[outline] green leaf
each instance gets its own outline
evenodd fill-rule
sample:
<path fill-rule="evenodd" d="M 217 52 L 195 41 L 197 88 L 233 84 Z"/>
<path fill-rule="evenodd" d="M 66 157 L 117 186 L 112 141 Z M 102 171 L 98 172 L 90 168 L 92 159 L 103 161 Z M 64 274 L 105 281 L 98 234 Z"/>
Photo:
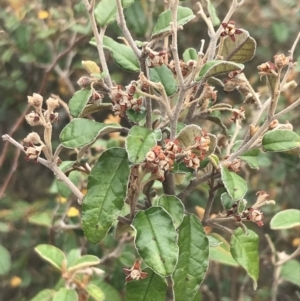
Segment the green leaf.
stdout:
<path fill-rule="evenodd" d="M 109 50 L 116 64 L 121 68 L 127 71 L 134 72 L 138 72 L 140 69 L 138 60 L 132 49 L 130 47 L 123 44 L 118 43 L 111 38 L 106 36 L 105 35 L 103 39 L 103 43 L 104 49 L 105 49 Z M 91 44 L 95 46 L 96 44 L 94 40 L 92 39 L 90 43 Z"/>
<path fill-rule="evenodd" d="M 78 297 L 77 293 L 74 289 L 60 288 L 58 292 L 56 292 L 52 300 L 55 301 L 78 301 Z"/>
<path fill-rule="evenodd" d="M 165 279 L 160 276 L 156 274 L 150 269 L 146 269 L 144 272 L 148 273 L 148 277 L 137 281 L 133 281 L 126 283 L 126 290 L 125 301 L 165 301 L 166 297 L 167 287 L 167 283 Z"/>
<path fill-rule="evenodd" d="M 85 288 L 85 289 L 95 300 L 100 301 L 104 301 L 106 299 L 104 294 L 102 290 L 97 286 L 95 284 L 89 283 Z"/>
<path fill-rule="evenodd" d="M 28 218 L 28 222 L 36 225 L 43 226 L 49 228 L 52 226 L 53 213 L 50 211 L 46 211 L 44 212 L 39 212 L 31 214 Z"/>
<path fill-rule="evenodd" d="M 116 19 L 117 11 L 117 7 L 116 0 L 101 0 L 101 1 L 96 7 L 94 11 L 96 22 L 102 27 L 103 27 L 115 21 Z M 122 0 L 122 7 L 125 8 L 129 6 L 134 3 L 134 0 Z"/>
<path fill-rule="evenodd" d="M 293 259 L 288 261 L 284 264 L 282 266 L 280 274 L 281 278 L 288 282 L 292 283 L 297 286 L 300 287 L 300 272 L 299 274 L 300 268 L 300 262 L 296 260 Z"/>
<path fill-rule="evenodd" d="M 46 244 L 41 244 L 36 247 L 35 246 L 35 251 L 45 260 L 47 261 L 55 267 L 60 270 L 62 270 L 63 264 L 66 264 L 67 262 L 66 256 L 65 255 L 61 250 L 54 246 Z"/>
<path fill-rule="evenodd" d="M 232 199 L 232 197 L 226 192 L 224 192 L 221 196 L 221 201 L 223 208 L 227 211 L 231 208 L 234 203 L 236 203 L 236 201 Z"/>
<path fill-rule="evenodd" d="M 92 90 L 90 89 L 83 89 L 81 90 L 75 92 L 75 93 L 70 100 L 69 103 L 70 114 L 74 117 L 79 117 L 80 115 L 83 111 L 85 107 L 88 103 L 92 95 Z"/>
<path fill-rule="evenodd" d="M 72 265 L 68 267 L 68 271 L 71 272 L 72 272 L 78 269 L 81 269 L 92 266 L 97 265 L 100 263 L 100 259 L 97 257 L 93 255 L 83 255 L 83 256 L 76 260 Z"/>
<path fill-rule="evenodd" d="M 247 185 L 243 178 L 242 178 L 238 175 L 235 173 L 230 171 L 225 167 L 221 164 L 221 174 L 222 180 L 228 193 L 234 200 L 238 200 L 243 198 L 245 195 L 247 191 Z"/>
<path fill-rule="evenodd" d="M 112 148 L 102 153 L 90 174 L 88 180 L 87 193 L 83 201 L 82 223 L 84 232 L 88 240 L 93 243 L 97 243 L 103 239 L 121 211 L 123 207 L 126 196 L 128 176 L 129 176 L 129 164 L 127 154 L 125 150 L 121 148 Z"/>
<path fill-rule="evenodd" d="M 252 149 L 242 154 L 239 158 L 246 162 L 252 169 L 259 169 L 258 156 L 260 154 L 260 150 L 258 149 Z"/>
<path fill-rule="evenodd" d="M 28 301 L 51 301 L 55 293 L 55 291 L 50 289 L 45 289 L 41 291 L 31 299 Z"/>
<path fill-rule="evenodd" d="M 181 201 L 180 199 L 175 196 L 171 195 L 163 195 L 159 198 L 158 205 L 162 207 L 169 213 L 173 220 L 175 228 L 177 229 L 180 225 L 183 220 L 184 214 L 184 206 Z"/>
<path fill-rule="evenodd" d="M 75 118 L 63 129 L 60 135 L 60 140 L 64 147 L 69 148 L 80 148 L 87 145 L 94 143 L 97 138 L 100 134 L 103 135 L 109 133 L 113 129 L 117 129 L 122 127 L 118 124 L 114 123 L 107 124 L 95 122 L 96 121 L 80 118 Z"/>
<path fill-rule="evenodd" d="M 173 286 L 175 301 L 180 301 L 184 300 L 187 301 L 192 300 L 194 296 L 199 289 L 200 285 L 204 278 L 208 267 L 209 259 L 209 242 L 205 232 L 199 219 L 194 215 L 186 215 L 178 230 L 179 234 L 178 242 L 179 248 L 179 258 L 173 276 Z"/>
<path fill-rule="evenodd" d="M 215 26 L 216 26 L 220 24 L 220 20 L 217 15 L 216 12 L 216 11 L 210 0 L 207 0 L 208 10 L 210 16 L 214 27 Z"/>
<path fill-rule="evenodd" d="M 237 267 L 238 263 L 234 260 L 230 252 L 230 246 L 228 242 L 220 235 L 215 233 L 211 233 L 208 237 L 210 241 L 212 237 L 216 243 L 218 244 L 214 246 L 210 246 L 209 253 L 209 259 L 220 263 L 225 265 Z"/>
<path fill-rule="evenodd" d="M 178 135 L 177 138 L 179 140 L 179 144 L 180 146 L 185 148 L 190 147 L 190 146 L 195 144 L 195 138 L 201 136 L 199 137 L 203 136 L 203 132 L 201 128 L 199 126 L 195 125 L 188 125 L 181 130 Z M 195 152 L 196 153 L 197 153 L 196 149 Z"/>
<path fill-rule="evenodd" d="M 172 72 L 166 65 L 161 65 L 163 66 L 155 66 L 154 68 L 150 68 L 149 70 L 150 80 L 153 82 L 159 83 L 159 82 L 163 85 L 167 95 L 170 96 L 176 93 L 177 89 L 178 89 L 176 81 Z"/>
<path fill-rule="evenodd" d="M 217 76 L 223 74 L 228 73 L 232 71 L 238 70 L 242 70 L 244 69 L 244 65 L 228 61 L 218 60 L 213 60 L 215 61 L 210 61 L 204 64 L 204 65 L 200 71 L 198 76 L 196 79 L 196 81 L 204 80 L 205 79 L 213 76 Z"/>
<path fill-rule="evenodd" d="M 133 110 L 134 109 L 130 109 L 126 111 L 126 114 L 128 118 L 131 122 L 137 123 L 144 119 L 146 117 L 147 113 L 147 111 L 146 110 L 142 110 L 138 112 Z"/>
<path fill-rule="evenodd" d="M 293 149 L 297 147 L 300 147 L 300 138 L 295 132 L 288 130 L 275 130 L 267 132 L 263 137 L 262 142 L 263 149 L 266 151 L 271 151 L 276 152 L 287 151 Z"/>
<path fill-rule="evenodd" d="M 112 103 L 104 103 L 96 104 L 98 103 L 94 103 L 86 105 L 82 112 L 80 113 L 80 117 L 82 118 L 94 113 L 104 111 L 112 110 Z"/>
<path fill-rule="evenodd" d="M 163 33 L 171 30 L 170 23 L 171 21 L 172 23 L 172 14 L 170 9 L 168 9 L 160 14 L 157 21 L 152 33 L 152 38 L 153 38 Z M 177 26 L 182 26 L 187 23 L 195 17 L 195 16 L 190 8 L 178 6 L 177 17 Z"/>
<path fill-rule="evenodd" d="M 239 228 L 234 231 L 234 232 L 231 238 L 230 245 L 230 251 L 234 259 L 246 270 L 248 274 L 253 280 L 253 286 L 256 291 L 257 286 L 257 282 L 259 274 L 259 257 L 258 248 L 259 238 L 257 234 L 251 230 L 249 230 L 249 234 L 247 235 L 244 234 L 243 229 Z"/>
<path fill-rule="evenodd" d="M 300 225 L 300 210 L 294 209 L 288 209 L 279 212 L 271 219 L 270 224 L 271 229 L 275 230 L 292 228 Z"/>
<path fill-rule="evenodd" d="M 249 32 L 243 30 L 242 34 L 235 35 L 235 42 L 232 41 L 230 37 L 225 37 L 223 47 L 221 52 L 221 56 L 223 57 L 225 61 L 232 61 L 238 63 L 243 63 L 249 61 L 254 57 L 256 49 L 256 42 L 253 38 L 249 36 Z"/>
<path fill-rule="evenodd" d="M 191 60 L 193 60 L 197 61 L 198 57 L 197 51 L 193 48 L 189 48 L 185 50 L 183 54 L 183 58 L 185 62 L 187 62 Z"/>
<path fill-rule="evenodd" d="M 144 127 L 137 126 L 133 126 L 130 130 L 126 139 L 125 145 L 128 153 L 128 155 L 130 162 L 135 163 L 140 163 L 145 159 L 146 155 L 151 148 L 155 146 L 159 137 L 157 136 L 157 132 L 153 131 L 150 130 Z M 161 132 L 159 131 L 159 132 L 161 136 Z"/>
<path fill-rule="evenodd" d="M 0 245 L 0 276 L 7 275 L 11 268 L 11 258 L 10 254 L 7 249 Z"/>
<path fill-rule="evenodd" d="M 102 281 L 97 281 L 96 285 L 99 287 L 100 287 L 104 294 L 107 301 L 111 300 L 114 301 L 121 301 L 120 293 L 112 286 L 106 282 Z M 92 283 L 96 282 L 96 281 L 92 281 Z"/>
<path fill-rule="evenodd" d="M 77 249 L 72 249 L 68 252 L 67 257 L 67 266 L 68 268 L 73 266 L 81 256 L 81 251 L 78 247 Z"/>
<path fill-rule="evenodd" d="M 178 255 L 177 234 L 171 217 L 162 207 L 152 207 L 144 211 L 139 211 L 136 215 L 132 224 L 136 231 L 135 245 L 140 256 L 148 266 L 158 274 L 165 277 L 170 275 L 173 271 L 177 262 Z"/>

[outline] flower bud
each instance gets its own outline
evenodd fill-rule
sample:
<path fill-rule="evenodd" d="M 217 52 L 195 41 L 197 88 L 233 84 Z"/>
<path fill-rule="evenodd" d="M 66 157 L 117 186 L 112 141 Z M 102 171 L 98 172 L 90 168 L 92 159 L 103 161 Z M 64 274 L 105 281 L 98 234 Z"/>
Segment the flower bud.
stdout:
<path fill-rule="evenodd" d="M 77 81 L 77 84 L 82 88 L 86 88 L 90 87 L 90 86 L 92 82 L 90 78 L 91 77 L 83 76 Z"/>
<path fill-rule="evenodd" d="M 33 93 L 33 96 L 29 96 L 27 97 L 28 99 L 28 103 L 34 107 L 37 108 L 41 108 L 42 106 L 43 101 L 43 97 L 40 95 L 36 93 Z"/>
<path fill-rule="evenodd" d="M 289 63 L 289 57 L 287 57 L 283 54 L 279 54 L 274 56 L 274 60 L 275 66 L 279 69 L 280 69 L 288 65 Z"/>
<path fill-rule="evenodd" d="M 32 112 L 26 115 L 25 114 L 25 118 L 28 124 L 32 126 L 36 126 L 41 124 L 39 115 L 36 112 L 32 111 Z"/>

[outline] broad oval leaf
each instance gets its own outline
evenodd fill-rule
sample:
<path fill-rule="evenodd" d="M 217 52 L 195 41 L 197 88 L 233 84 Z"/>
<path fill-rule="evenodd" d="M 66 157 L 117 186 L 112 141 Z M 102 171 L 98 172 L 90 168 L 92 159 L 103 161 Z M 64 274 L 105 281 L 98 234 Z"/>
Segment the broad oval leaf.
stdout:
<path fill-rule="evenodd" d="M 83 255 L 83 256 L 77 259 L 72 265 L 68 267 L 68 271 L 71 272 L 72 272 L 78 269 L 81 269 L 92 266 L 97 265 L 100 263 L 100 259 L 97 257 L 93 255 Z"/>
<path fill-rule="evenodd" d="M 227 212 L 232 206 L 232 205 L 236 203 L 236 201 L 232 199 L 232 197 L 226 192 L 224 192 L 221 196 L 221 202 L 223 207 Z"/>
<path fill-rule="evenodd" d="M 268 132 L 263 136 L 262 143 L 263 149 L 266 151 L 271 151 L 276 152 L 287 151 L 295 148 L 300 147 L 300 138 L 295 132 L 288 130 L 274 130 Z"/>
<path fill-rule="evenodd" d="M 52 299 L 55 293 L 55 291 L 50 289 L 45 289 L 41 291 L 31 299 L 28 301 L 52 301 Z"/>
<path fill-rule="evenodd" d="M 152 207 L 144 211 L 139 211 L 136 215 L 132 224 L 136 231 L 135 243 L 138 253 L 147 265 L 158 274 L 165 277 L 170 275 L 173 272 L 178 259 L 178 254 L 177 235 L 171 216 L 161 207 Z"/>
<path fill-rule="evenodd" d="M 78 301 L 78 297 L 77 292 L 73 289 L 64 288 L 60 288 L 58 292 L 56 292 L 52 300 L 53 301 Z"/>
<path fill-rule="evenodd" d="M 102 153 L 97 162 L 91 171 L 88 180 L 87 193 L 83 201 L 82 220 L 83 229 L 87 239 L 93 243 L 97 243 L 103 239 L 121 211 L 123 207 L 126 196 L 127 188 L 127 184 L 129 173 L 129 163 L 126 151 L 122 148 L 112 148 Z"/>
<path fill-rule="evenodd" d="M 275 230 L 292 228 L 300 225 L 300 210 L 296 209 L 288 209 L 279 212 L 271 219 L 270 224 L 271 229 Z"/>
<path fill-rule="evenodd" d="M 105 294 L 103 292 L 99 287 L 92 283 L 89 283 L 85 288 L 85 289 L 95 300 L 99 301 L 103 301 L 107 298 L 105 298 Z"/>
<path fill-rule="evenodd" d="M 171 21 L 172 23 L 172 13 L 170 9 L 168 9 L 160 14 L 157 21 L 152 33 L 152 38 L 153 38 L 163 33 L 171 30 L 170 23 Z M 177 26 L 182 26 L 187 23 L 195 17 L 195 16 L 190 8 L 178 6 L 177 17 Z"/>
<path fill-rule="evenodd" d="M 70 100 L 68 106 L 69 104 L 70 114 L 74 117 L 79 117 L 88 103 L 92 95 L 92 90 L 90 89 L 81 89 L 83 90 L 76 91 Z"/>
<path fill-rule="evenodd" d="M 160 276 L 156 274 L 150 269 L 146 269 L 143 271 L 149 274 L 146 278 L 136 281 L 126 282 L 126 288 L 125 301 L 165 301 L 166 297 L 167 289 L 167 283 L 165 279 Z"/>
<path fill-rule="evenodd" d="M 61 250 L 56 247 L 52 245 L 45 244 L 41 244 L 36 247 L 35 246 L 35 251 L 44 259 L 54 266 L 55 267 L 60 270 L 62 270 L 63 265 L 67 263 L 67 260 L 65 255 Z"/>
<path fill-rule="evenodd" d="M 212 4 L 210 0 L 207 0 L 207 8 L 209 12 L 209 16 L 210 15 L 213 26 L 216 26 L 220 24 L 220 20 L 217 15 L 216 10 Z"/>
<path fill-rule="evenodd" d="M 285 281 L 287 281 L 296 285 L 299 287 L 300 287 L 300 275 L 299 270 L 300 272 L 300 262 L 296 260 L 293 259 L 288 261 L 284 264 L 282 266 L 280 273 L 281 278 Z"/>
<path fill-rule="evenodd" d="M 234 231 L 234 232 L 231 238 L 230 245 L 230 251 L 234 259 L 247 271 L 248 275 L 252 278 L 253 282 L 254 289 L 256 290 L 257 286 L 257 282 L 259 275 L 259 257 L 258 248 L 259 238 L 257 234 L 250 229 L 248 235 L 245 235 L 243 229 L 239 228 Z"/>
<path fill-rule="evenodd" d="M 161 65 L 163 66 L 155 66 L 154 68 L 150 68 L 149 70 L 150 80 L 153 82 L 159 83 L 160 82 L 164 87 L 167 95 L 170 96 L 176 93 L 177 89 L 178 89 L 176 81 L 172 72 L 166 65 Z"/>
<path fill-rule="evenodd" d="M 225 187 L 228 193 L 232 198 L 232 199 L 237 200 L 242 199 L 245 195 L 247 191 L 247 185 L 245 181 L 245 180 L 235 173 L 230 171 L 225 167 L 221 164 L 221 177 Z"/>
<path fill-rule="evenodd" d="M 106 36 L 105 35 L 103 39 L 103 43 L 104 49 L 105 49 L 109 50 L 116 64 L 123 69 L 127 71 L 134 72 L 138 72 L 140 69 L 138 60 L 135 54 L 132 49 L 128 46 L 119 43 L 115 41 L 111 38 Z M 95 41 L 91 40 L 90 44 L 95 45 Z"/>
<path fill-rule="evenodd" d="M 201 128 L 199 126 L 195 125 L 189 125 L 185 127 L 178 133 L 178 134 L 176 138 L 178 139 L 180 146 L 186 148 L 190 146 L 195 144 L 195 138 L 201 136 L 199 137 L 203 136 L 203 132 Z"/>
<path fill-rule="evenodd" d="M 199 289 L 200 285 L 204 278 L 209 265 L 209 242 L 205 232 L 199 219 L 194 215 L 186 215 L 178 230 L 179 234 L 178 240 L 179 250 L 179 258 L 173 276 L 173 286 L 175 301 L 180 301 L 184 300 L 188 301 L 192 299 Z"/>
<path fill-rule="evenodd" d="M 244 65 L 228 61 L 220 60 L 215 60 L 205 63 L 200 71 L 198 76 L 195 81 L 200 81 L 201 79 L 205 79 L 213 76 L 217 76 L 223 74 L 228 73 L 232 71 L 238 70 L 242 70 L 244 69 Z"/>
<path fill-rule="evenodd" d="M 162 195 L 158 201 L 158 205 L 162 207 L 169 213 L 173 220 L 175 228 L 177 229 L 180 225 L 183 220 L 184 214 L 184 206 L 180 199 L 175 196 L 171 195 Z"/>
<path fill-rule="evenodd" d="M 99 4 L 96 7 L 94 11 L 96 22 L 102 27 L 103 27 L 115 21 L 116 19 L 117 11 L 117 7 L 116 0 L 101 0 Z M 122 7 L 125 8 L 129 6 L 134 3 L 134 0 L 122 0 Z"/>
<path fill-rule="evenodd" d="M 260 154 L 260 150 L 258 149 L 252 149 L 242 154 L 239 158 L 246 162 L 252 169 L 259 169 L 258 155 Z"/>
<path fill-rule="evenodd" d="M 43 226 L 49 228 L 51 228 L 52 227 L 53 213 L 52 211 L 46 211 L 42 212 L 38 212 L 31 214 L 28 218 L 28 222 L 39 226 Z"/>
<path fill-rule="evenodd" d="M 188 62 L 189 60 L 193 60 L 197 61 L 198 57 L 197 51 L 193 48 L 189 48 L 185 50 L 183 54 L 183 58 L 185 62 Z"/>
<path fill-rule="evenodd" d="M 60 140 L 63 146 L 67 148 L 80 148 L 89 144 L 92 144 L 97 138 L 100 134 L 104 134 L 103 135 L 121 127 L 119 124 L 113 123 L 108 124 L 100 123 L 90 120 L 82 118 L 76 118 L 71 121 L 62 131 L 60 135 Z"/>
<path fill-rule="evenodd" d="M 11 268 L 11 258 L 10 254 L 7 249 L 0 245 L 0 276 L 6 275 L 9 272 Z"/>
<path fill-rule="evenodd" d="M 238 63 L 243 63 L 249 61 L 254 57 L 256 49 L 256 42 L 253 38 L 249 36 L 249 32 L 248 32 L 244 30 L 241 34 L 235 35 L 235 42 L 232 41 L 230 37 L 226 37 L 224 40 L 223 47 L 221 52 L 221 56 L 227 61 L 232 61 Z"/>
<path fill-rule="evenodd" d="M 135 163 L 140 163 L 145 160 L 146 155 L 150 149 L 156 145 L 157 141 L 161 139 L 161 132 L 152 131 L 144 127 L 137 126 L 133 126 L 130 130 L 127 137 L 125 142 L 126 148 L 130 162 Z"/>

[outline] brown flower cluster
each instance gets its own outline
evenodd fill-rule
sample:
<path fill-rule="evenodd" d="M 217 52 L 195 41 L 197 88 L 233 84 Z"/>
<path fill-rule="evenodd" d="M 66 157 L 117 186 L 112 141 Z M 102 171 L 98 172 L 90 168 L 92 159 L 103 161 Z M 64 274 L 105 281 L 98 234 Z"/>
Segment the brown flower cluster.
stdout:
<path fill-rule="evenodd" d="M 221 37 L 229 36 L 232 41 L 235 42 L 235 35 L 237 34 L 241 34 L 243 31 L 239 29 L 235 28 L 235 21 L 230 21 L 227 23 L 223 23 L 221 24 L 224 30 L 221 34 Z"/>
<path fill-rule="evenodd" d="M 201 137 L 196 137 L 194 143 L 191 147 L 185 148 L 180 146 L 178 139 L 171 141 L 170 139 L 166 139 L 165 142 L 166 143 L 164 148 L 158 145 L 154 147 L 147 153 L 145 161 L 143 167 L 153 175 L 154 175 L 156 179 L 163 182 L 165 180 L 164 173 L 173 169 L 176 159 L 180 160 L 181 159 L 187 167 L 197 170 L 200 166 L 200 162 L 204 159 L 209 149 L 210 139 L 209 135 L 204 135 Z"/>
<path fill-rule="evenodd" d="M 279 70 L 288 65 L 290 61 L 290 58 L 285 56 L 284 54 L 278 54 L 273 57 L 274 61 L 274 63 L 270 61 L 269 61 L 258 66 L 257 68 L 259 72 L 258 72 L 261 78 L 262 77 L 265 75 L 269 75 L 278 76 L 278 70 Z"/>
<path fill-rule="evenodd" d="M 141 111 L 143 101 L 142 100 L 142 96 L 138 97 L 135 97 L 135 95 L 137 84 L 137 83 L 133 81 L 126 87 L 125 91 L 123 90 L 121 84 L 116 86 L 111 89 L 110 96 L 114 105 L 113 106 L 113 111 L 114 111 L 116 115 L 125 116 L 126 112 L 128 109 L 132 109 L 137 112 Z"/>

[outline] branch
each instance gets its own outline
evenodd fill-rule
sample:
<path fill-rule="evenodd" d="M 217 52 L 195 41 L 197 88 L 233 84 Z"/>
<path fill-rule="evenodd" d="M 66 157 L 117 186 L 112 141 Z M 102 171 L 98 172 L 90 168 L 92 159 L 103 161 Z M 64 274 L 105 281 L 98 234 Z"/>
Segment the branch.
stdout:
<path fill-rule="evenodd" d="M 106 27 L 101 28 L 99 34 L 98 30 L 94 15 L 94 10 L 95 0 L 91 0 L 91 5 L 88 0 L 83 0 L 87 11 L 89 16 L 90 21 L 92 26 L 93 33 L 96 41 L 96 45 L 98 52 L 102 69 L 105 75 L 105 79 L 106 83 L 110 89 L 112 86 L 112 82 L 107 64 L 103 47 L 103 38 L 106 28 Z"/>
<path fill-rule="evenodd" d="M 74 184 L 58 167 L 55 162 L 50 163 L 50 162 L 44 159 L 39 157 L 38 159 L 37 157 L 37 162 L 41 163 L 43 165 L 52 170 L 59 180 L 60 180 L 66 184 L 78 199 L 78 203 L 81 204 L 84 196 L 81 192 Z M 24 147 L 19 143 L 8 135 L 7 134 L 2 136 L 3 141 L 8 141 L 19 149 L 24 152 Z"/>

